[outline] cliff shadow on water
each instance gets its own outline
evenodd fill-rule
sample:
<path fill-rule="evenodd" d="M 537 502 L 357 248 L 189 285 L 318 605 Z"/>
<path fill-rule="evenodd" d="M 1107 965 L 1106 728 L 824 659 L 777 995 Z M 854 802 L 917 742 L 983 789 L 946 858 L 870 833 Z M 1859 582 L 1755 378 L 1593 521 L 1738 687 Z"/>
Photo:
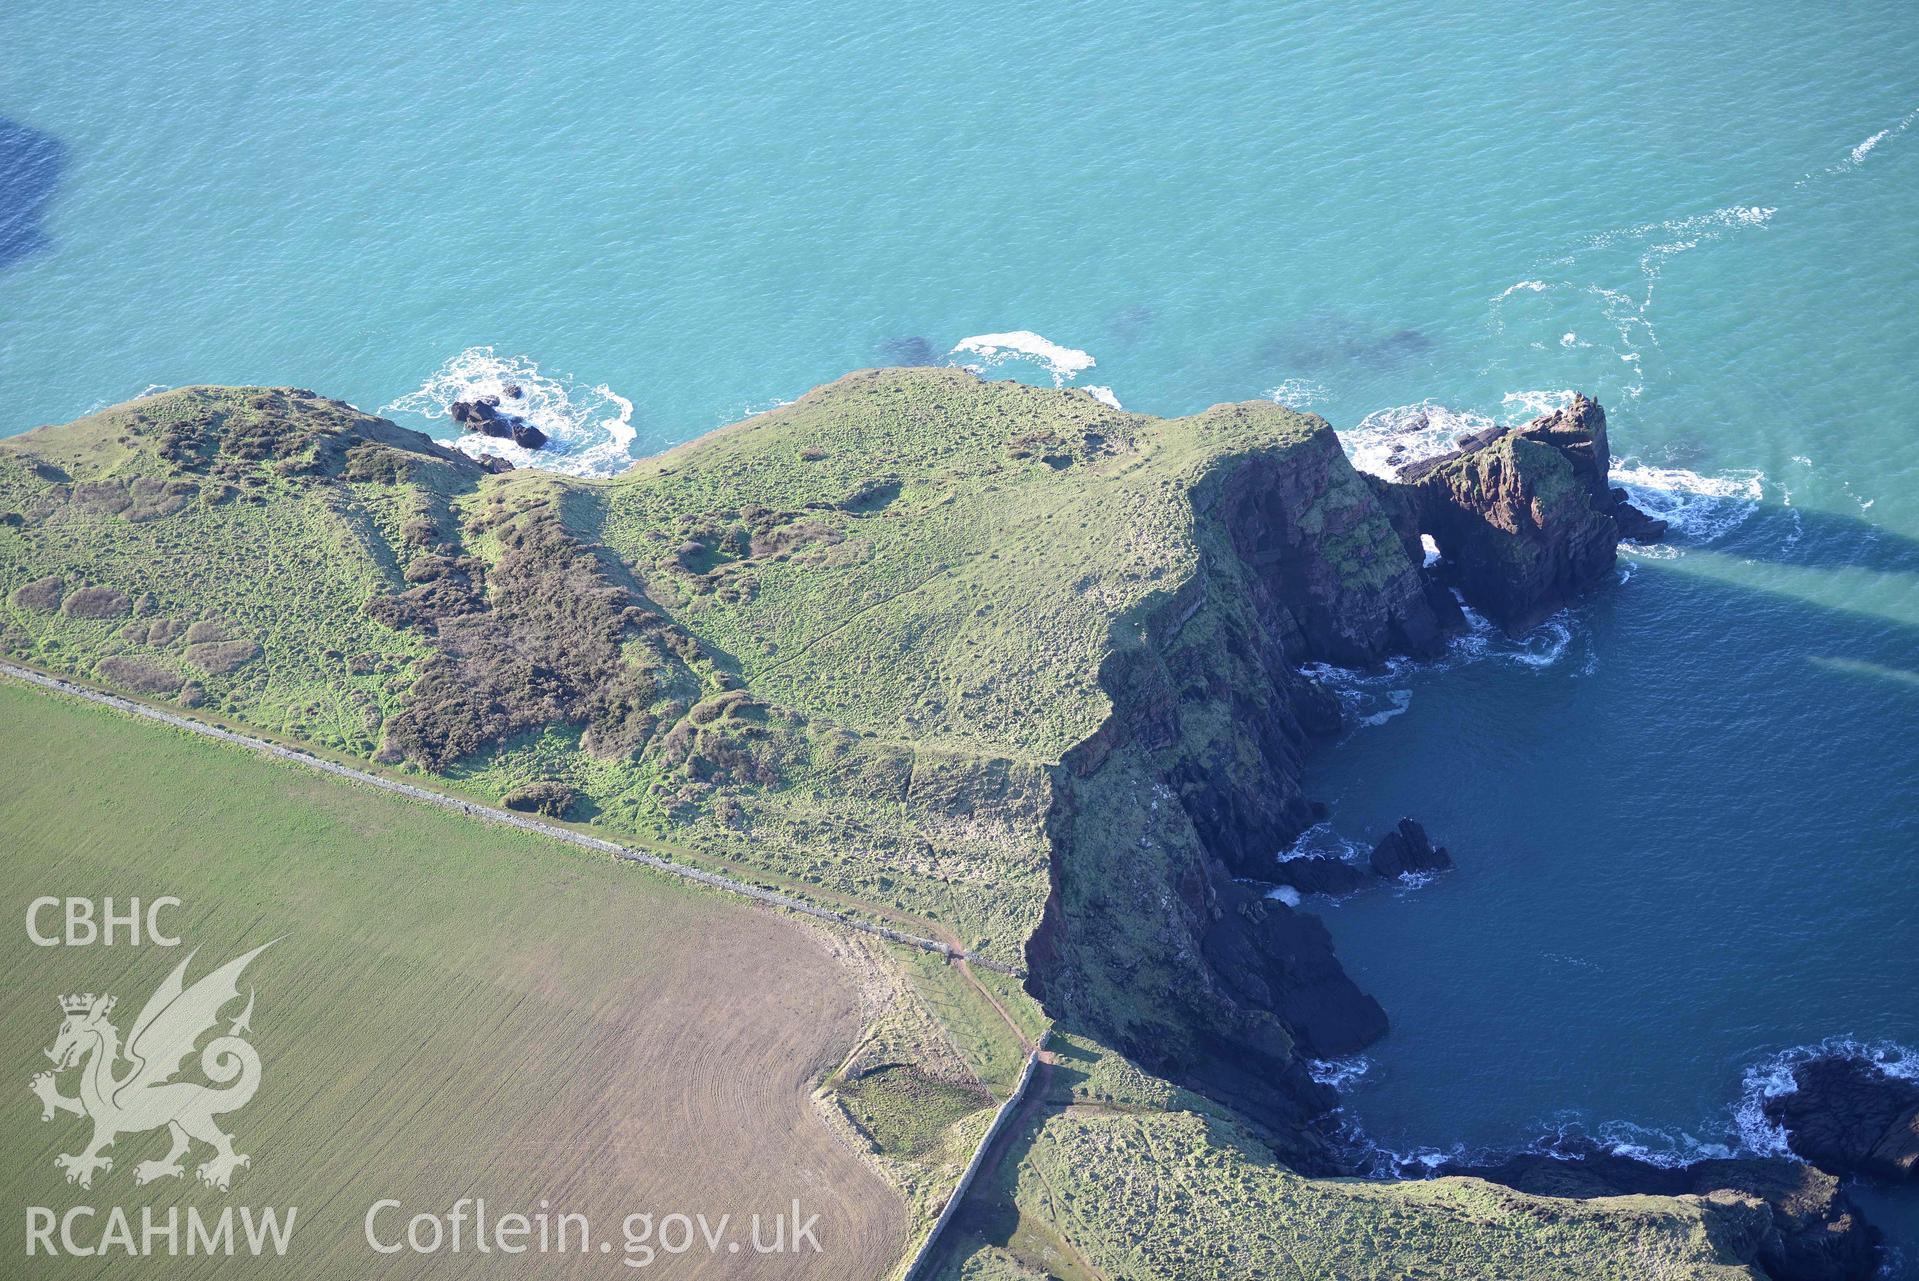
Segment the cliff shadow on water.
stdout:
<path fill-rule="evenodd" d="M 1601 794 L 1619 794 L 1621 829 L 1598 839 L 1575 824 L 1558 845 L 1610 850 L 1648 823 L 1633 770 L 1660 763 L 1659 785 L 1696 820 L 1713 816 L 1705 795 L 1757 811 L 1781 800 L 1829 825 L 1833 795 L 1807 783 L 1804 758 L 1850 741 L 1830 725 L 1835 682 L 1910 683 L 1913 629 L 1688 571 L 1684 558 L 1633 565 L 1638 591 L 1618 591 L 1614 549 L 1623 529 L 1655 524 L 1608 487 L 1603 412 L 1580 398 L 1562 412 L 1471 444 L 1407 484 L 1349 483 L 1351 469 L 1310 449 L 1225 467 L 1194 491 L 1202 558 L 1198 578 L 1138 622 L 1139 644 L 1120 647 L 1101 674 L 1115 710 L 1106 728 L 1062 762 L 1054 818 L 1055 900 L 1030 952 L 1036 987 L 1061 1025 L 1109 1039 L 1157 1071 L 1253 1118 L 1279 1157 L 1305 1173 L 1356 1172 L 1355 1154 L 1332 1114 L 1340 1099 L 1314 1061 L 1355 1052 L 1385 1035 L 1395 1007 L 1349 975 L 1319 914 L 1266 897 L 1277 852 L 1326 811 L 1305 769 L 1339 723 L 1326 689 L 1300 673 L 1311 662 L 1361 666 L 1397 655 L 1449 658 L 1439 634 L 1458 619 L 1448 587 L 1516 630 L 1574 602 L 1600 672 L 1619 682 L 1615 706 L 1594 715 L 1593 690 L 1564 685 L 1591 673 L 1547 673 L 1547 686 L 1512 687 L 1510 721 L 1541 761 L 1582 761 L 1563 812 L 1577 816 Z M 1772 1276 L 1857 1277 L 1871 1272 L 1873 1239 L 1833 1175 L 1777 1158 L 1683 1167 L 1561 1148 L 1551 1159 L 1590 1156 L 1579 1194 L 1734 1190 L 1770 1204 L 1779 1231 L 1763 1249 Z M 1528 818 L 1554 809 L 1503 762 L 1482 771 L 1449 743 L 1403 752 L 1364 828 L 1369 840 L 1410 812 L 1456 849 L 1468 878 L 1492 874 L 1495 837 L 1446 820 L 1464 807 Z M 1857 522 L 1793 511 L 1770 539 L 1776 516 L 1756 512 L 1724 551 L 1756 561 L 1857 564 L 1905 574 L 1911 547 Z M 1664 989 L 1666 1035 L 1690 1036 L 1715 1005 L 1673 959 L 1686 953 L 1640 939 L 1634 945 Z M 1734 923 L 1702 931 L 1694 897 L 1672 890 L 1641 913 L 1722 954 L 1764 934 Z M 1500 940 L 1516 922 L 1491 918 L 1427 935 L 1422 972 L 1470 985 L 1449 961 L 1461 931 Z M 1725 892 L 1777 831 L 1730 840 L 1713 901 L 1738 900 Z M 1779 762 L 1777 777 L 1701 780 L 1699 761 Z M 1866 738 L 1903 741 L 1882 694 L 1859 698 Z M 1802 921 L 1813 895 L 1801 884 L 1790 905 L 1766 904 L 1769 922 Z M 1456 1027 L 1442 1034 L 1464 1052 L 1498 1063 L 1501 1051 Z M 1595 1066 L 1571 1055 L 1558 1110 L 1578 1103 L 1579 1073 Z M 1537 1172 L 1505 1169 L 1493 1150 L 1473 1170 L 1515 1184 Z M 1641 723 L 1649 683 L 1677 720 Z M 1420 535 L 1436 538 L 1446 559 L 1423 570 Z M 1877 785 L 1896 797 L 1919 772 L 1895 772 Z M 1583 711 L 1552 734 L 1540 728 L 1574 704 Z M 1530 854 L 1535 867 L 1565 866 L 1550 846 Z M 1800 1007 L 1817 1020 L 1840 1007 L 1814 999 Z M 1534 1052 L 1561 1046 L 1552 1029 L 1538 1029 Z M 1823 847 L 1812 831 L 1789 855 Z M 1614 920 L 1618 895 L 1590 915 Z M 1806 1040 L 1858 1029 L 1820 1026 Z"/>
<path fill-rule="evenodd" d="M 1305 783 L 1349 835 L 1414 812 L 1458 852 L 1459 875 L 1419 894 L 1356 899 L 1327 912 L 1344 965 L 1394 1022 L 1341 1116 L 1374 1169 L 1471 1171 L 1533 1191 L 1576 1196 L 1695 1190 L 1713 1182 L 1785 1189 L 1788 1176 L 1836 1186 L 1855 1171 L 1828 1161 L 1828 1174 L 1742 1161 L 1799 1149 L 1766 1111 L 1767 1101 L 1802 1091 L 1790 1060 L 1882 1041 L 1919 1046 L 1919 921 L 1910 864 L 1919 757 L 1909 726 L 1919 702 L 1919 627 L 1882 616 L 1886 602 L 1859 593 L 1838 606 L 1790 594 L 1807 580 L 1768 568 L 1856 566 L 1896 578 L 1895 600 L 1917 584 L 1912 542 L 1843 515 L 1765 507 L 1703 552 L 1628 561 L 1625 586 L 1604 589 L 1567 619 L 1578 643 L 1546 669 L 1492 660 L 1413 676 L 1409 711 L 1314 756 Z M 1881 1196 L 1855 1182 L 1867 1214 L 1919 1267 L 1919 1199 L 1912 1190 Z M 1860 1275 L 1843 1267 L 1779 1275 Z"/>
<path fill-rule="evenodd" d="M 1919 541 L 1844 514 L 1793 507 L 1766 507 L 1755 513 L 1713 546 L 1715 551 L 1753 560 L 1812 569 L 1854 568 L 1912 577 L 1914 586 L 1919 588 Z"/>

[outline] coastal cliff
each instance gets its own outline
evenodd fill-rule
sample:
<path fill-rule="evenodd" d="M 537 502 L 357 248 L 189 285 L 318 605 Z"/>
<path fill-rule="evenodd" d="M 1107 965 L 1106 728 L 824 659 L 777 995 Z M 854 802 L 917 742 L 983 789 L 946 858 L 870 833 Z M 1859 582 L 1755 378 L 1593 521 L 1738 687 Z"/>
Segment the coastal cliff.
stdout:
<path fill-rule="evenodd" d="M 1219 1117 L 1235 1156 L 1309 1175 L 1351 1172 L 1322 1122 L 1337 1100 L 1315 1061 L 1360 1049 L 1386 1032 L 1389 1014 L 1347 976 L 1318 917 L 1271 896 L 1277 854 L 1324 814 L 1301 785 L 1306 755 L 1340 727 L 1339 701 L 1301 668 L 1439 655 L 1466 602 L 1513 627 L 1605 581 L 1629 514 L 1609 504 L 1603 412 L 1583 399 L 1549 419 L 1470 442 L 1412 480 L 1385 482 L 1355 472 L 1325 421 L 1266 402 L 1224 405 L 1178 420 L 1124 413 L 1088 395 L 928 369 L 862 371 L 597 484 L 528 469 L 500 473 L 392 424 L 297 389 L 184 388 L 0 444 L 0 645 L 17 661 L 221 716 L 349 758 L 437 776 L 434 785 L 687 848 L 787 893 L 933 927 L 991 965 L 1022 971 L 1056 1027 L 1192 1089 L 1167 1114 Z M 1463 1229 L 1420 1196 L 1385 1201 L 1306 1179 L 1324 1204 L 1330 1250 L 1348 1223 L 1415 1222 L 1408 1253 Z M 1774 1210 L 1742 1193 L 1737 1215 L 1685 1193 L 1653 1207 L 1663 1224 L 1743 1225 L 1751 1257 Z M 1410 822 L 1381 842 L 1379 874 L 1443 857 Z M 1529 1222 L 1529 1201 L 1464 1194 L 1503 1222 Z M 1645 1220 L 1599 1211 L 1604 1232 L 1646 1232 Z"/>
<path fill-rule="evenodd" d="M 1053 818 L 1055 893 L 1030 952 L 1036 990 L 1086 1018 L 1147 1064 L 1264 1120 L 1290 1160 L 1307 1167 L 1333 1162 L 1305 1123 L 1334 1104 L 1333 1092 L 1312 1080 L 1306 1061 L 1356 1052 L 1387 1031 L 1387 1014 L 1343 972 L 1320 920 L 1264 893 L 1282 874 L 1276 856 L 1322 814 L 1301 788 L 1303 754 L 1340 725 L 1338 700 L 1299 670 L 1315 662 L 1360 668 L 1394 655 L 1434 657 L 1462 618 L 1448 581 L 1497 617 L 1515 621 L 1587 590 L 1610 570 L 1619 529 L 1592 499 L 1608 457 L 1603 412 L 1581 397 L 1568 412 L 1476 441 L 1409 484 L 1380 483 L 1357 474 L 1324 423 L 1291 449 L 1220 458 L 1191 491 L 1199 555 L 1192 579 L 1128 630 L 1101 672 L 1114 713 L 1058 770 Z M 1443 577 L 1424 568 L 1421 533 L 1452 549 L 1454 571 Z M 1510 459 L 1524 460 L 1524 476 L 1508 477 Z"/>

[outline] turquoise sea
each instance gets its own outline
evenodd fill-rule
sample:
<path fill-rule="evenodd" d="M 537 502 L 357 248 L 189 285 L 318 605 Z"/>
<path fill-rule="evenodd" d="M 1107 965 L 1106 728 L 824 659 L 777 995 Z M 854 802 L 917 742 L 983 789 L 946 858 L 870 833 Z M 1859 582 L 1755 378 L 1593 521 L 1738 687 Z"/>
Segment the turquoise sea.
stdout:
<path fill-rule="evenodd" d="M 1327 416 L 1373 466 L 1405 434 L 1522 418 L 1574 387 L 1607 405 L 1621 479 L 1677 522 L 1673 546 L 1626 555 L 1617 587 L 1518 642 L 1473 635 L 1439 666 L 1341 675 L 1359 727 L 1314 767 L 1334 817 L 1315 843 L 1365 842 L 1404 812 L 1421 817 L 1458 858 L 1456 874 L 1324 908 L 1348 967 L 1387 1006 L 1395 1031 L 1344 1073 L 1352 1123 L 1402 1157 L 1523 1143 L 1568 1124 L 1669 1157 L 1769 1141 L 1737 1115 L 1791 1050 L 1835 1037 L 1919 1047 L 1919 10 L 1906 3 L 1266 5 L 592 5 L 139 5 L 18 0 L 0 13 L 0 434 L 181 382 L 293 382 L 437 431 L 451 393 L 508 377 L 527 383 L 570 468 L 607 471 L 865 364 L 959 360 L 1001 375 L 1100 387 L 1129 408 L 1165 414 L 1270 394 Z M 1885 1209 L 1919 1239 L 1919 1206 Z"/>

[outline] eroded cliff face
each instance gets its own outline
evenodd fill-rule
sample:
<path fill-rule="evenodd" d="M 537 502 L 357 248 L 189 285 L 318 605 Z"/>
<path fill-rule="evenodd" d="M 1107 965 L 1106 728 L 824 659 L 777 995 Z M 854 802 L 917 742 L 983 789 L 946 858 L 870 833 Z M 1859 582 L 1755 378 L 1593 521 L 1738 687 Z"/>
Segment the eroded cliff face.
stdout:
<path fill-rule="evenodd" d="M 1747 1233 L 1735 1251 L 1776 1281 L 1863 1281 L 1876 1273 L 1881 1234 L 1863 1218 L 1838 1179 L 1812 1166 L 1774 1158 L 1702 1160 L 1679 1166 L 1664 1166 L 1615 1154 L 1591 1142 L 1564 1141 L 1549 1150 L 1515 1153 L 1489 1166 L 1446 1165 L 1439 1173 L 1469 1175 L 1539 1195 L 1575 1199 L 1640 1195 L 1702 1197 L 1722 1203 L 1737 1197 L 1757 1213 L 1721 1222 L 1743 1222 Z"/>
<path fill-rule="evenodd" d="M 1197 575 L 1140 619 L 1124 622 L 1101 678 L 1116 710 L 1099 734 L 1069 754 L 1058 771 L 1052 830 L 1056 894 L 1030 960 L 1049 1009 L 1096 1027 L 1154 1068 L 1259 1118 L 1291 1160 L 1307 1170 L 1333 1167 L 1305 1123 L 1334 1103 L 1333 1093 L 1309 1078 L 1307 1060 L 1353 1052 L 1385 1032 L 1386 1014 L 1343 972 L 1319 918 L 1264 896 L 1276 854 L 1319 816 L 1300 784 L 1305 751 L 1340 724 L 1337 699 L 1297 669 L 1317 660 L 1359 666 L 1395 653 L 1436 654 L 1457 611 L 1431 589 L 1372 486 L 1352 469 L 1329 428 L 1296 448 L 1221 459 L 1192 491 L 1200 558 Z"/>
<path fill-rule="evenodd" d="M 1387 1031 L 1387 1014 L 1346 975 L 1318 918 L 1265 895 L 1277 875 L 1276 855 L 1322 814 L 1300 786 L 1305 752 L 1340 725 L 1338 700 L 1299 669 L 1314 662 L 1363 667 L 1391 655 L 1434 656 L 1462 618 L 1452 587 L 1500 620 L 1517 625 L 1589 588 L 1611 568 L 1619 532 L 1605 484 L 1608 451 L 1602 410 L 1580 397 L 1565 412 L 1475 441 L 1402 484 L 1376 482 L 1356 473 L 1328 427 L 1296 446 L 1222 458 L 1192 488 L 1198 573 L 1139 617 L 1121 624 L 1101 680 L 1115 707 L 1111 719 L 1059 767 L 1052 818 L 1055 894 L 1029 955 L 1035 983 L 1057 1017 L 1085 1022 L 1155 1069 L 1234 1106 L 1265 1124 L 1282 1154 L 1307 1171 L 1333 1166 L 1307 1122 L 1336 1102 L 1332 1091 L 1310 1079 L 1309 1061 L 1355 1052 Z M 1432 533 L 1449 557 L 1444 574 L 1426 570 L 1420 533 Z"/>
<path fill-rule="evenodd" d="M 1279 1157 L 1304 1174 L 1349 1173 L 1316 1122 L 1338 1099 L 1311 1075 L 1312 1060 L 1353 1052 L 1386 1033 L 1387 1014 L 1346 975 L 1319 918 L 1265 896 L 1278 853 L 1322 813 L 1300 787 L 1305 753 L 1340 724 L 1338 700 L 1298 669 L 1309 662 L 1364 665 L 1393 654 L 1432 655 L 1461 616 L 1452 589 L 1509 626 L 1542 616 L 1600 582 L 1611 568 L 1623 521 L 1605 484 L 1608 455 L 1603 411 L 1581 397 L 1562 412 L 1473 442 L 1399 485 L 1357 476 L 1328 429 L 1298 447 L 1222 459 L 1192 490 L 1201 561 L 1194 578 L 1119 629 L 1101 680 L 1115 707 L 1110 720 L 1058 767 L 1050 820 L 1054 893 L 1028 954 L 1034 984 L 1063 1026 L 1083 1025 L 1159 1072 L 1251 1117 Z M 1710 1161 L 1672 1171 L 1595 1150 L 1516 1156 L 1466 1173 L 1546 1195 L 1582 1197 L 1645 1193 L 1702 1197 L 1721 1208 L 1721 1231 L 1742 1224 L 1736 1253 L 1774 1278 L 1839 1281 L 1870 1275 L 1876 1239 L 1832 1177 L 1780 1160 Z M 1389 870 L 1411 849 L 1444 865 L 1415 823 L 1388 835 L 1374 861 Z M 1426 570 L 1419 534 L 1433 534 L 1451 562 Z"/>

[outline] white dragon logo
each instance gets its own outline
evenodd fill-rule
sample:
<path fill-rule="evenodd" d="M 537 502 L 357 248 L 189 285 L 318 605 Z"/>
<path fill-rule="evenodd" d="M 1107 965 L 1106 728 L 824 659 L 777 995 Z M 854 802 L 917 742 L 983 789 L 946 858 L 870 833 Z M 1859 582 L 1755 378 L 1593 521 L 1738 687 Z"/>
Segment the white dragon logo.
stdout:
<path fill-rule="evenodd" d="M 245 1107 L 257 1091 L 262 1067 L 257 1051 L 243 1037 L 250 1029 L 254 996 L 224 1034 L 209 1041 L 199 1055 L 201 1072 L 220 1088 L 175 1078 L 203 1035 L 217 1026 L 221 1009 L 237 998 L 240 974 L 271 942 L 234 959 L 186 988 L 183 981 L 192 953 L 173 970 L 144 1005 L 122 1048 L 118 1031 L 108 1018 L 117 1001 L 110 994 L 62 996 L 63 1022 L 53 1046 L 44 1052 L 56 1067 L 33 1077 L 29 1088 L 41 1100 L 43 1122 L 61 1111 L 93 1120 L 93 1137 L 82 1152 L 54 1158 L 69 1183 L 90 1187 L 96 1170 L 111 1172 L 113 1161 L 101 1154 L 118 1136 L 166 1127 L 173 1143 L 164 1159 L 141 1161 L 135 1168 L 136 1184 L 185 1173 L 182 1159 L 194 1139 L 213 1147 L 214 1154 L 196 1168 L 200 1182 L 227 1191 L 237 1168 L 251 1165 L 251 1158 L 234 1150 L 231 1137 L 215 1125 L 214 1117 Z M 77 1098 L 59 1094 L 55 1074 L 83 1065 Z M 122 1076 L 115 1072 L 122 1058 L 131 1065 Z"/>

